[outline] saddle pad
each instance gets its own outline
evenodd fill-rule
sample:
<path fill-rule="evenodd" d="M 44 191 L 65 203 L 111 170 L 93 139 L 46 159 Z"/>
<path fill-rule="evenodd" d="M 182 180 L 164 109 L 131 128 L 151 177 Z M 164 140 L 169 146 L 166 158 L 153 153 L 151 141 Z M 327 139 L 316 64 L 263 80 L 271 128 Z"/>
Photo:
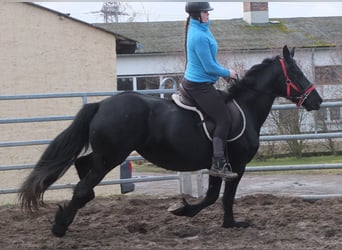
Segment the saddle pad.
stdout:
<path fill-rule="evenodd" d="M 182 103 L 178 94 L 172 94 L 172 99 L 176 104 L 178 106 L 184 109 L 196 112 L 199 115 L 200 119 L 202 122 L 203 128 L 206 135 L 209 140 L 212 141 L 212 136 L 211 136 L 207 126 L 206 122 L 203 122 L 204 120 L 204 116 L 202 112 L 197 108 L 193 106 L 188 106 Z M 227 139 L 228 142 L 234 141 L 238 139 L 242 135 L 245 130 L 246 126 L 246 119 L 242 109 L 241 108 L 233 98 L 232 102 L 239 111 L 242 118 L 242 125 L 240 130 L 237 135 L 232 138 Z M 233 117 L 233 119 L 240 119 L 237 117 Z"/>

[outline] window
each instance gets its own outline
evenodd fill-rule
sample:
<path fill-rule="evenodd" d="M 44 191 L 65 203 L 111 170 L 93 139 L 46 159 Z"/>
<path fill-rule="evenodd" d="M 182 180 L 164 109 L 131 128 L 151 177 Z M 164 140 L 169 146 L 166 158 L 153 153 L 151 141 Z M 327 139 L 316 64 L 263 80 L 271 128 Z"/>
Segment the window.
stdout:
<path fill-rule="evenodd" d="M 159 76 L 155 77 L 137 77 L 137 88 L 138 90 L 155 89 L 159 89 L 160 79 L 159 81 Z"/>
<path fill-rule="evenodd" d="M 170 78 L 174 79 L 176 83 L 177 87 L 183 76 L 184 75 L 176 74 L 170 74 L 168 75 L 151 75 L 129 76 L 118 76 L 117 83 L 117 89 L 118 91 L 127 90 L 141 90 L 154 89 L 158 89 L 160 88 L 160 84 L 163 79 Z M 170 80 L 171 81 L 166 81 L 164 88 L 166 89 L 170 89 L 174 88 L 174 82 Z"/>
<path fill-rule="evenodd" d="M 329 66 L 316 66 L 315 69 L 315 78 L 317 83 L 320 84 L 325 85 L 342 84 L 342 65 L 331 65 Z"/>
<path fill-rule="evenodd" d="M 120 76 L 117 80 L 117 89 L 118 91 L 129 90 L 133 90 L 133 78 L 129 78 L 128 76 L 128 78 L 124 77 L 120 78 Z"/>

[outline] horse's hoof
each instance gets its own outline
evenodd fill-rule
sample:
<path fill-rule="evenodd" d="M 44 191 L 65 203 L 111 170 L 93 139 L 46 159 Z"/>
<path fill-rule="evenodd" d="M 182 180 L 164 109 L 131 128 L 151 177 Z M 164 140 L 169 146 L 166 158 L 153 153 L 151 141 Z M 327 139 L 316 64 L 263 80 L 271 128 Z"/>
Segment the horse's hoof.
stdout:
<path fill-rule="evenodd" d="M 169 212 L 170 212 L 175 215 L 181 215 L 182 212 L 184 208 L 184 203 L 182 202 L 178 202 L 170 206 L 167 210 Z"/>
<path fill-rule="evenodd" d="M 250 225 L 250 223 L 245 221 L 241 221 L 239 222 L 235 222 L 227 224 L 223 224 L 223 227 L 226 228 L 248 228 Z"/>
<path fill-rule="evenodd" d="M 250 227 L 250 223 L 248 222 L 242 221 L 240 222 L 236 222 L 234 226 L 234 227 L 241 228 L 246 228 Z"/>
<path fill-rule="evenodd" d="M 55 236 L 59 237 L 63 237 L 65 235 L 66 231 L 64 228 L 55 224 L 54 224 L 52 228 L 52 232 Z"/>

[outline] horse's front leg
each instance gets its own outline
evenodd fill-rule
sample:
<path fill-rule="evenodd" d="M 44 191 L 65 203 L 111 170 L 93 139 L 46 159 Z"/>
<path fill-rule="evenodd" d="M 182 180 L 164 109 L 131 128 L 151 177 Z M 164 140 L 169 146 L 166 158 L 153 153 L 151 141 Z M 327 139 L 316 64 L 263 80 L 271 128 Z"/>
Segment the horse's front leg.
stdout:
<path fill-rule="evenodd" d="M 205 198 L 203 198 L 199 203 L 193 204 L 189 204 L 184 198 L 181 204 L 177 204 L 173 206 L 172 206 L 167 210 L 169 211 L 175 215 L 179 216 L 183 216 L 192 217 L 196 215 L 203 209 L 213 204 L 218 199 L 220 192 L 222 181 L 221 177 L 217 177 L 209 176 L 209 180 L 208 189 Z"/>
<path fill-rule="evenodd" d="M 238 185 L 240 181 L 242 176 L 239 176 L 238 178 L 233 181 L 227 181 L 225 184 L 224 194 L 222 199 L 224 211 L 224 218 L 223 225 L 221 225 L 225 228 L 230 228 L 234 227 L 245 228 L 249 227 L 250 223 L 243 221 L 235 221 L 233 211 L 233 206 Z"/>

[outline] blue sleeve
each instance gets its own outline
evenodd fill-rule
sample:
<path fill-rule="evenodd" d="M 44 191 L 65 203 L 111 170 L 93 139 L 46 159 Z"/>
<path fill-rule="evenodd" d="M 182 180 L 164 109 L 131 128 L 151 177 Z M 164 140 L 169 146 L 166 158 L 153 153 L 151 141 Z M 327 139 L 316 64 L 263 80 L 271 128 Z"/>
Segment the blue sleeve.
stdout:
<path fill-rule="evenodd" d="M 210 40 L 208 38 L 204 37 L 200 37 L 198 42 L 194 44 L 194 48 L 195 52 L 200 60 L 201 64 L 208 74 L 215 76 L 224 77 L 229 77 L 230 73 L 228 69 L 219 64 L 216 60 L 216 55 L 213 55 L 212 51 L 211 46 L 216 46 L 211 44 L 210 45 Z"/>

